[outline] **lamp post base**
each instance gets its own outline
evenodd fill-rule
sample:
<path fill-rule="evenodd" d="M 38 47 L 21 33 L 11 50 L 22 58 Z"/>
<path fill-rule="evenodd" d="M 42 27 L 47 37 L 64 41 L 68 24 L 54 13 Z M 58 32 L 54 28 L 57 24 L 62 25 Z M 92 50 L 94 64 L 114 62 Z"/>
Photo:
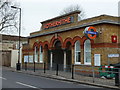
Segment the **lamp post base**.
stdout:
<path fill-rule="evenodd" d="M 21 70 L 21 63 L 16 63 L 16 70 Z"/>

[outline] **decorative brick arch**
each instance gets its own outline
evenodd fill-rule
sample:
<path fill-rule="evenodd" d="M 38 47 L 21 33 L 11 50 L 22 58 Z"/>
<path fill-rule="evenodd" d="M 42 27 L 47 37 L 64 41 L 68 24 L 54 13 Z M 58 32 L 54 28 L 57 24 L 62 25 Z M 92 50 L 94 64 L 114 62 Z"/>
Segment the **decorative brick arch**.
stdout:
<path fill-rule="evenodd" d="M 65 39 L 63 44 L 63 48 L 66 48 L 67 42 L 68 42 L 72 43 L 70 44 L 73 45 L 73 40 L 69 37 Z"/>
<path fill-rule="evenodd" d="M 73 39 L 73 46 L 74 46 L 76 41 L 80 41 L 80 44 L 82 44 L 82 38 L 78 36 L 75 36 Z"/>
<path fill-rule="evenodd" d="M 45 45 L 48 45 L 48 49 L 50 49 L 50 45 L 48 41 L 44 41 L 43 44 L 43 48 L 45 48 Z"/>
<path fill-rule="evenodd" d="M 84 46 L 84 42 L 88 39 L 84 36 L 82 38 L 83 47 Z M 89 39 L 91 43 L 91 49 L 93 47 L 94 41 L 95 40 L 91 40 Z"/>
<path fill-rule="evenodd" d="M 36 41 L 33 45 L 33 51 L 35 47 L 38 47 L 39 49 L 39 43 L 37 42 Z"/>
<path fill-rule="evenodd" d="M 53 36 L 50 42 L 50 48 L 53 48 L 54 43 L 57 39 L 58 40 L 62 43 L 61 44 L 63 48 L 63 39 L 59 36 L 57 36 L 57 38 L 54 36 Z"/>
<path fill-rule="evenodd" d="M 87 39 L 84 35 L 82 38 L 82 44 L 84 45 L 85 40 L 87 40 Z"/>
<path fill-rule="evenodd" d="M 44 44 L 40 41 L 39 40 L 38 47 L 39 49 L 41 45 L 42 47 L 43 45 Z"/>

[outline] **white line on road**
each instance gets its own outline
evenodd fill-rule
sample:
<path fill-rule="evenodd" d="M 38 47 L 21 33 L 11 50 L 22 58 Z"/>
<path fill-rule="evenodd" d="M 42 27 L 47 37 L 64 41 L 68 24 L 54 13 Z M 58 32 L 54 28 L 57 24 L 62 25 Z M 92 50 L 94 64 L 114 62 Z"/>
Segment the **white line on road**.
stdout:
<path fill-rule="evenodd" d="M 0 77 L 0 79 L 7 80 L 6 78 Z"/>
<path fill-rule="evenodd" d="M 15 82 L 18 84 L 25 86 L 32 88 L 37 88 L 37 87 L 26 84 L 19 82 Z"/>

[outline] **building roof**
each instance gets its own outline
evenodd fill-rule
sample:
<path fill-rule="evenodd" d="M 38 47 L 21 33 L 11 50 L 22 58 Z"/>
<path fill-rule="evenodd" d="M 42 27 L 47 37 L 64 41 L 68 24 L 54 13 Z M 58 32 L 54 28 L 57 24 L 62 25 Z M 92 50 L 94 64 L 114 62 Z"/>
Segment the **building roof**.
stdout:
<path fill-rule="evenodd" d="M 19 36 L 11 35 L 0 34 L 2 35 L 2 40 L 4 40 L 15 41 L 19 41 Z M 26 37 L 20 37 L 20 40 L 25 41 L 27 41 L 28 38 Z"/>

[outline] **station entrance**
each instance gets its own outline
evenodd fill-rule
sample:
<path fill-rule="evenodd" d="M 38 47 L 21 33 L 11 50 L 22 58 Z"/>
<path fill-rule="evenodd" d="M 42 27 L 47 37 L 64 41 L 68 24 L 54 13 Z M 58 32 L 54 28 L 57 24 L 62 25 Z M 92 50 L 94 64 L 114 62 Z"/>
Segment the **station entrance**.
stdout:
<path fill-rule="evenodd" d="M 53 55 L 53 59 L 52 63 L 53 69 L 56 69 L 57 63 L 59 66 L 59 70 L 63 70 L 64 60 L 64 52 L 62 48 L 61 42 L 60 41 L 56 41 L 54 44 L 54 49 L 52 51 Z"/>
<path fill-rule="evenodd" d="M 58 40 L 56 42 L 55 40 L 54 47 L 51 51 L 52 53 L 52 69 L 56 70 L 57 64 L 59 65 L 59 70 L 63 70 L 70 71 L 71 70 L 71 66 L 72 60 L 71 61 L 72 57 L 71 59 L 72 55 L 71 52 L 72 54 L 71 49 L 71 44 L 69 41 L 66 45 L 66 49 L 65 47 L 63 50 L 61 42 Z"/>

